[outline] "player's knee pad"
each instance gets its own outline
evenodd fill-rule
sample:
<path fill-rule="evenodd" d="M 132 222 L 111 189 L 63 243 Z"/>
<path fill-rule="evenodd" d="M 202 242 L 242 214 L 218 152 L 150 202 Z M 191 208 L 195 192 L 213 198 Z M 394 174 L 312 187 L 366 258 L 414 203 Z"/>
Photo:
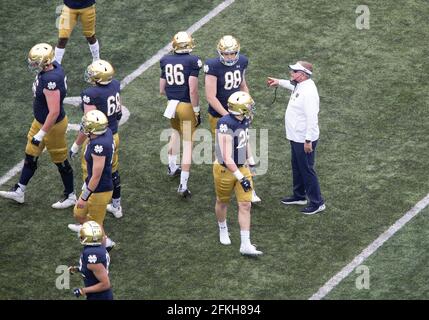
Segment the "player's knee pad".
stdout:
<path fill-rule="evenodd" d="M 35 157 L 28 154 L 26 154 L 24 162 L 24 167 L 25 167 L 33 171 L 35 171 L 37 168 L 37 163 L 38 157 Z"/>
<path fill-rule="evenodd" d="M 63 174 L 67 175 L 68 174 L 72 174 L 73 172 L 73 170 L 68 160 L 66 159 L 64 162 L 60 163 L 55 163 L 57 167 L 59 172 L 63 175 Z"/>
<path fill-rule="evenodd" d="M 116 172 L 112 173 L 112 179 L 113 185 L 115 189 L 120 187 L 120 176 L 118 171 L 114 171 Z"/>

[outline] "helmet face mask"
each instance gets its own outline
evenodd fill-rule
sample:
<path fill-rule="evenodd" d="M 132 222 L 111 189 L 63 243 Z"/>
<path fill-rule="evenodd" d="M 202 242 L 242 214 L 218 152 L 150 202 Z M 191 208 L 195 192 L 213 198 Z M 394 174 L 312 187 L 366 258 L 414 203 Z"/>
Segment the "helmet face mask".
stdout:
<path fill-rule="evenodd" d="M 88 136 L 92 134 L 96 135 L 100 135 L 104 134 L 107 130 L 108 124 L 108 120 L 104 113 L 98 110 L 92 110 L 88 112 L 82 117 L 82 125 L 81 123 L 83 133 Z"/>
<path fill-rule="evenodd" d="M 240 45 L 237 39 L 229 35 L 226 35 L 219 40 L 217 47 L 217 51 L 219 55 L 220 59 L 220 60 L 224 65 L 228 66 L 232 66 L 236 63 L 237 63 L 239 59 Z M 234 54 L 234 57 L 231 59 L 226 59 L 225 56 L 226 54 L 231 55 L 229 54 Z"/>
<path fill-rule="evenodd" d="M 247 119 L 252 119 L 255 111 L 255 103 L 251 96 L 247 92 L 239 91 L 234 93 L 229 97 L 228 102 L 228 110 L 230 114 L 237 116 L 242 116 Z"/>
<path fill-rule="evenodd" d="M 27 57 L 28 69 L 32 72 L 38 73 L 43 70 L 43 69 L 54 61 L 55 54 L 54 50 L 52 46 L 46 43 L 39 43 L 32 47 L 29 52 Z"/>
<path fill-rule="evenodd" d="M 173 51 L 176 53 L 189 53 L 193 51 L 191 50 L 195 47 L 194 40 L 187 32 L 181 31 L 174 35 L 172 42 Z"/>
<path fill-rule="evenodd" d="M 89 65 L 85 71 L 84 80 L 88 83 L 95 85 L 96 84 L 105 85 L 109 84 L 112 80 L 115 73 L 113 66 L 107 61 L 101 59 L 96 61 L 95 61 Z"/>
<path fill-rule="evenodd" d="M 88 221 L 83 224 L 81 229 L 79 233 L 80 238 L 80 242 L 82 245 L 91 246 L 97 246 L 102 244 L 103 236 L 104 236 L 103 231 L 101 227 L 97 222 L 93 221 Z"/>

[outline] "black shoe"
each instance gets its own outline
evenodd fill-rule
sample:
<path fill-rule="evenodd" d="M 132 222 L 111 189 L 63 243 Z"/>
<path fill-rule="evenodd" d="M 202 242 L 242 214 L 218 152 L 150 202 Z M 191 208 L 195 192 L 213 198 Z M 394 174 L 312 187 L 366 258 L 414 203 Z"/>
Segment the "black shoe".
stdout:
<path fill-rule="evenodd" d="M 180 166 L 178 167 L 177 168 L 173 173 L 168 165 L 168 170 L 167 174 L 171 177 L 173 177 L 180 176 L 181 174 L 181 168 Z"/>
<path fill-rule="evenodd" d="M 300 198 L 293 196 L 289 197 L 286 197 L 281 200 L 282 203 L 286 205 L 294 205 L 292 204 L 299 205 L 306 205 L 307 203 L 307 199 L 305 198 Z"/>
<path fill-rule="evenodd" d="M 306 207 L 300 211 L 303 212 L 301 213 L 308 215 L 312 215 L 320 212 L 326 209 L 326 208 L 325 204 L 323 204 L 319 206 L 310 206 Z"/>
<path fill-rule="evenodd" d="M 184 191 L 181 187 L 181 185 L 180 185 L 177 192 L 178 192 L 178 194 L 182 197 L 186 199 L 187 198 L 191 198 L 191 193 L 188 189 L 184 189 Z"/>

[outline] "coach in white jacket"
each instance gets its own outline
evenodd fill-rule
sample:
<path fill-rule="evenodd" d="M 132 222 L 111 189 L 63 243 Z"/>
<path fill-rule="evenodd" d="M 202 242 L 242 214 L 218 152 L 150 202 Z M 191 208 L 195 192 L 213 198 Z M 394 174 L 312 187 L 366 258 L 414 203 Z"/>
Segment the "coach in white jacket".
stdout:
<path fill-rule="evenodd" d="M 300 211 L 305 214 L 314 214 L 325 210 L 325 205 L 321 193 L 318 178 L 314 169 L 315 157 L 315 151 L 319 137 L 318 117 L 319 109 L 319 97 L 317 88 L 314 82 L 311 78 L 313 70 L 311 63 L 304 61 L 299 61 L 293 65 L 289 65 L 291 78 L 288 80 L 279 79 L 268 77 L 268 85 L 274 87 L 280 86 L 291 90 L 292 92 L 285 114 L 285 120 L 286 136 L 291 145 L 291 159 L 293 175 L 293 195 L 282 199 L 282 203 L 287 205 L 294 204 L 308 205 Z"/>

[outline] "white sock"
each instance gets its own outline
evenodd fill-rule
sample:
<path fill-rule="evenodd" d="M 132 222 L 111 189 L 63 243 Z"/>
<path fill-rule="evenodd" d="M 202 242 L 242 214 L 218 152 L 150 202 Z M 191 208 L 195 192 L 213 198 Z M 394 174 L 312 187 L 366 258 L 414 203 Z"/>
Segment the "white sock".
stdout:
<path fill-rule="evenodd" d="M 248 245 L 252 244 L 250 242 L 250 231 L 248 230 L 242 230 L 240 231 L 241 239 L 241 244 L 244 245 Z"/>
<path fill-rule="evenodd" d="M 108 247 L 112 247 L 114 243 L 109 237 L 106 237 L 106 243 L 105 241 L 106 245 L 105 244 L 106 248 Z"/>
<path fill-rule="evenodd" d="M 21 192 L 25 192 L 26 186 L 22 184 L 18 183 L 19 188 L 23 191 Z"/>
<path fill-rule="evenodd" d="M 226 220 L 222 222 L 218 221 L 219 230 L 222 231 L 228 231 L 227 223 Z"/>
<path fill-rule="evenodd" d="M 55 59 L 60 65 L 61 63 L 64 55 L 65 49 L 66 48 L 61 48 L 55 47 Z"/>
<path fill-rule="evenodd" d="M 120 207 L 121 198 L 115 199 L 112 198 L 112 203 L 113 207 L 118 208 Z"/>
<path fill-rule="evenodd" d="M 189 177 L 189 171 L 183 171 L 182 169 L 181 173 L 181 177 L 180 182 L 182 189 L 187 189 L 187 184 Z"/>
<path fill-rule="evenodd" d="M 93 61 L 99 60 L 100 58 L 99 47 L 99 43 L 97 39 L 96 42 L 93 44 L 89 44 L 90 49 L 93 59 Z"/>
<path fill-rule="evenodd" d="M 177 155 L 170 155 L 169 153 L 168 157 L 169 165 L 170 170 L 173 172 L 177 169 L 176 160 L 177 162 Z"/>

